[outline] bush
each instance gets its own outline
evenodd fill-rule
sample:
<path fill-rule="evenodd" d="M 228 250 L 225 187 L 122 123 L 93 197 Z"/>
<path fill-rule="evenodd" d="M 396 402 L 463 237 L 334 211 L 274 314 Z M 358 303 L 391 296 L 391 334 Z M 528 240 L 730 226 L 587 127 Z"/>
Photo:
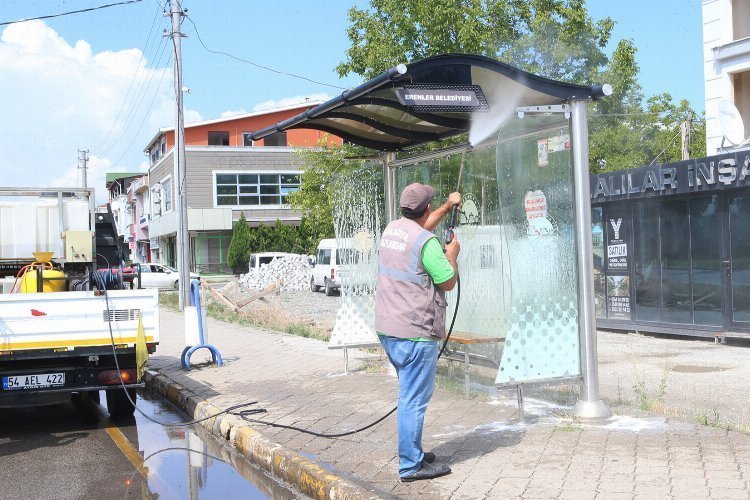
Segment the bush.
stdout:
<path fill-rule="evenodd" d="M 248 273 L 249 258 L 251 251 L 251 230 L 247 223 L 244 213 L 241 213 L 239 220 L 235 222 L 233 226 L 232 237 L 229 248 L 227 258 L 227 262 L 235 274 Z"/>

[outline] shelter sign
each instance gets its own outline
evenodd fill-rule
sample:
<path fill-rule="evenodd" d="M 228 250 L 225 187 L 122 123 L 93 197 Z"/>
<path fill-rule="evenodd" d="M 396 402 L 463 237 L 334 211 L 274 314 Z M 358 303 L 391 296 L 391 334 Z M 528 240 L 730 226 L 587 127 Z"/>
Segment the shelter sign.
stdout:
<path fill-rule="evenodd" d="M 408 84 L 396 90 L 396 94 L 401 104 L 422 112 L 466 112 L 489 111 L 489 106 L 481 88 L 477 85 L 457 85 L 449 86 L 438 84 Z"/>

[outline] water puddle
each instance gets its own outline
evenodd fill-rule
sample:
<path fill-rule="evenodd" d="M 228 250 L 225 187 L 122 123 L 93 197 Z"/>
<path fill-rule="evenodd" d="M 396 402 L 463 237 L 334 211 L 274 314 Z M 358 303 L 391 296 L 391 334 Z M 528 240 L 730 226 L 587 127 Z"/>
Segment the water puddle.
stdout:
<path fill-rule="evenodd" d="M 144 459 L 144 466 L 148 471 L 145 482 L 137 472 L 125 483 L 128 487 L 124 498 L 227 499 L 239 498 L 248 499 L 285 499 L 306 498 L 298 492 L 293 491 L 268 475 L 239 454 L 197 425 L 185 427 L 170 427 L 156 424 L 137 412 L 133 422 L 127 423 L 118 423 L 118 427 Z M 163 422 L 179 422 L 184 420 L 171 405 L 147 393 L 139 393 L 138 408 L 154 419 Z"/>

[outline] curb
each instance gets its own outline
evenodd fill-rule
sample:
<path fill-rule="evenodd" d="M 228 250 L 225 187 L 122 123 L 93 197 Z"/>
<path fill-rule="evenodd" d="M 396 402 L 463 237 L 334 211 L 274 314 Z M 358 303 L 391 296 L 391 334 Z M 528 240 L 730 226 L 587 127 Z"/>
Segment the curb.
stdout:
<path fill-rule="evenodd" d="M 250 461 L 287 483 L 295 487 L 302 493 L 316 499 L 345 500 L 379 499 L 381 497 L 352 482 L 331 473 L 316 463 L 273 442 L 248 425 L 238 416 L 223 414 L 199 423 L 215 436 L 226 440 Z M 166 376 L 153 370 L 147 370 L 143 377 L 146 387 L 152 391 L 165 398 L 196 420 L 220 413 L 222 409 L 212 405 L 188 389 Z"/>

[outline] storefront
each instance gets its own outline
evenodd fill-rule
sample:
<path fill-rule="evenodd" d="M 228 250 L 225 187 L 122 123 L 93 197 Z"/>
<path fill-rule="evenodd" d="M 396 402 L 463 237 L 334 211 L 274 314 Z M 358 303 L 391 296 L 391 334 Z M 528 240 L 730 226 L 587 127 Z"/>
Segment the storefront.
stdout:
<path fill-rule="evenodd" d="M 750 224 L 747 219 L 750 209 L 750 150 L 705 158 L 607 173 L 591 176 L 592 225 L 597 326 L 606 328 L 700 336 L 750 334 Z"/>

